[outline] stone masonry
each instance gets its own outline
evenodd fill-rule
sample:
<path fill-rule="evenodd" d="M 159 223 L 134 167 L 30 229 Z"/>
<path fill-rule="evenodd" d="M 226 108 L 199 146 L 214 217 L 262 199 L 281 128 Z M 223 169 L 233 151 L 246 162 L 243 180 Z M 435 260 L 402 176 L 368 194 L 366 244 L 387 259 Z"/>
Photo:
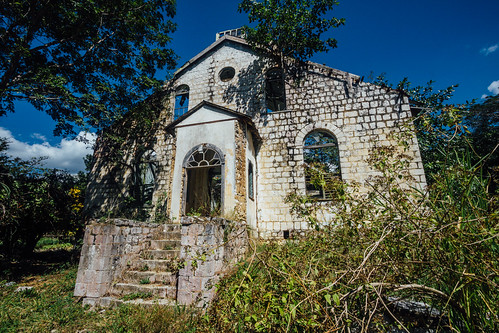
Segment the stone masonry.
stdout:
<path fill-rule="evenodd" d="M 359 76 L 311 62 L 296 69 L 298 75 L 282 72 L 280 108 L 276 108 L 272 87 L 272 75 L 279 66 L 250 47 L 244 39 L 227 35 L 220 38 L 181 67 L 165 85 L 162 105 L 151 118 L 152 126 L 144 133 L 134 130 L 140 126 L 131 116 L 121 124 L 117 124 L 98 140 L 94 155 L 95 161 L 87 191 L 86 210 L 90 217 L 109 216 L 109 212 L 120 212 L 125 203 L 136 200 L 132 182 L 141 179 L 140 152 L 146 149 L 155 152 L 154 179 L 152 201 L 146 208 L 151 219 L 162 223 L 156 225 L 114 219 L 110 225 L 91 224 L 87 227 L 75 294 L 90 299 L 113 295 L 119 298 L 125 290 L 148 290 L 126 280 L 126 276 L 149 276 L 168 285 L 154 287 L 167 297 L 174 295 L 181 304 L 205 305 L 213 296 L 212 285 L 246 249 L 246 229 L 253 238 L 285 238 L 291 234 L 298 234 L 309 228 L 307 221 L 290 213 L 290 204 L 284 199 L 291 193 L 307 195 L 306 165 L 304 155 L 311 147 L 306 145 L 306 139 L 323 132 L 334 141 L 340 161 L 328 166 L 330 173 L 337 168 L 343 182 L 357 184 L 360 194 L 369 190 L 368 181 L 379 174 L 368 163 L 371 153 L 378 147 L 400 147 L 396 137 L 405 137 L 408 181 L 403 185 L 424 189 L 426 182 L 422 162 L 411 116 L 410 100 L 403 92 L 365 82 Z M 166 251 L 178 251 L 173 257 L 187 264 L 175 273 L 175 284 L 167 277 L 171 272 L 154 270 L 152 261 L 143 274 L 132 266 L 145 260 L 165 260 Z M 176 227 L 181 244 L 177 250 L 156 248 Z M 107 138 L 124 131 L 126 135 L 114 145 Z M 334 222 L 334 214 L 329 214 L 325 223 Z M 196 211 L 203 211 L 204 217 L 194 218 Z M 332 198 L 322 197 L 325 207 Z M 164 262 L 157 262 L 158 267 L 169 266 Z M 234 73 L 226 77 L 221 73 Z M 125 273 L 133 268 L 135 273 Z"/>
<path fill-rule="evenodd" d="M 219 218 L 184 217 L 181 224 L 157 224 L 118 219 L 107 220 L 103 223 L 96 221 L 87 226 L 83 244 L 75 288 L 74 295 L 83 298 L 83 304 L 106 306 L 124 303 L 172 305 L 176 302 L 183 305 L 205 306 L 215 295 L 215 286 L 219 279 L 232 268 L 237 261 L 244 257 L 247 247 L 247 230 L 239 224 Z M 136 295 L 141 298 L 130 297 Z"/>

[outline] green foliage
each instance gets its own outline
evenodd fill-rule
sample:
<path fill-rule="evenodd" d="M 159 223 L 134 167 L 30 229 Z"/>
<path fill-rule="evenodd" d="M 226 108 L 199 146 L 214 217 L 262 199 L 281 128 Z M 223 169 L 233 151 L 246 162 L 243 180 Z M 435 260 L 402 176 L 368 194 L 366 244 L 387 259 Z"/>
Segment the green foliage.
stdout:
<path fill-rule="evenodd" d="M 475 156 L 475 161 L 480 157 L 484 157 L 483 165 L 485 174 L 490 175 L 492 181 L 489 190 L 494 191 L 499 188 L 499 143 L 497 138 L 499 138 L 499 95 L 488 97 L 483 103 L 472 103 L 464 116 L 464 122 L 469 130 L 468 137 L 473 147 L 473 151 Z"/>
<path fill-rule="evenodd" d="M 149 284 L 151 283 L 149 279 L 150 278 L 143 278 L 145 279 L 141 279 L 139 283 L 142 284 Z"/>
<path fill-rule="evenodd" d="M 51 250 L 56 250 L 61 249 L 66 250 L 70 250 L 72 249 L 74 244 L 69 243 L 60 241 L 58 238 L 52 238 L 42 237 L 36 244 L 35 249 L 44 251 Z"/>
<path fill-rule="evenodd" d="M 4 286 L 4 282 L 0 280 L 0 332 L 49 332 L 57 330 L 59 332 L 75 332 L 80 331 L 101 332 L 195 332 L 199 326 L 200 318 L 196 310 L 178 306 L 173 307 L 165 306 L 146 307 L 133 305 L 125 305 L 103 311 L 97 308 L 93 311 L 86 308 L 73 295 L 77 267 L 73 266 L 47 275 L 38 275 L 28 276 L 21 284 L 35 287 L 22 292 L 15 292 L 19 284 L 9 286 Z M 150 293 L 136 293 L 123 297 L 124 300 L 143 299 L 149 299 L 153 297 Z"/>
<path fill-rule="evenodd" d="M 152 293 L 148 292 L 135 292 L 137 293 L 133 293 L 125 295 L 121 298 L 123 301 L 127 301 L 139 299 L 148 299 L 152 298 Z"/>
<path fill-rule="evenodd" d="M 0 50 L 0 117 L 8 111 L 14 112 L 14 101 L 25 100 L 39 110 L 47 112 L 57 123 L 55 134 L 73 134 L 73 125 L 80 126 L 87 125 L 103 129 L 161 86 L 161 81 L 153 78 L 157 68 L 173 69 L 176 61 L 173 51 L 165 46 L 171 41 L 169 35 L 175 31 L 176 25 L 170 20 L 175 14 L 175 0 L 107 0 L 59 1 L 2 1 L 0 7 L 0 38 L 2 42 Z"/>
<path fill-rule="evenodd" d="M 438 90 L 434 88 L 434 82 L 430 81 L 424 86 L 413 87 L 406 77 L 395 87 L 386 80 L 383 74 L 374 79 L 374 83 L 385 87 L 399 90 L 401 94 L 405 94 L 409 96 L 413 113 L 415 113 L 414 122 L 428 183 L 431 184 L 435 181 L 434 177 L 440 173 L 442 164 L 452 164 L 455 150 L 460 153 L 471 152 L 469 156 L 473 163 L 480 163 L 482 172 L 489 181 L 489 189 L 491 193 L 498 189 L 499 179 L 499 152 L 497 140 L 499 133 L 499 96 L 493 96 L 486 98 L 484 102 L 480 103 L 472 101 L 462 105 L 455 105 L 448 103 L 457 85 L 451 86 L 445 89 Z"/>
<path fill-rule="evenodd" d="M 330 11 L 339 3 L 335 0 L 318 1 L 290 0 L 265 0 L 261 1 L 251 0 L 243 0 L 239 5 L 239 11 L 248 13 L 250 23 L 257 22 L 256 27 L 245 27 L 246 38 L 250 44 L 275 56 L 281 61 L 289 57 L 302 62 L 307 60 L 318 52 L 326 52 L 337 45 L 337 41 L 333 38 L 323 39 L 322 35 L 332 28 L 336 28 L 344 24 L 345 19 L 328 18 Z"/>
<path fill-rule="evenodd" d="M 79 213 L 82 207 L 83 196 L 86 178 L 82 175 L 76 178 L 63 171 L 45 169 L 38 166 L 39 160 L 24 161 L 19 159 L 12 159 L 0 151 L 0 209 L 0 252 L 9 256 L 15 253 L 30 254 L 39 240 L 46 232 L 61 233 L 71 238 L 80 233 L 83 227 L 83 222 L 79 217 Z M 3 149 L 8 148 L 5 143 Z M 2 138 L 0 141 L 5 142 Z"/>
<path fill-rule="evenodd" d="M 105 332 L 142 332 L 146 333 L 153 332 L 171 333 L 182 332 L 197 332 L 198 314 L 195 310 L 179 306 L 174 307 L 160 306 L 155 306 L 146 308 L 137 306 L 122 306 L 112 312 L 109 317 L 107 325 L 100 331 Z"/>
<path fill-rule="evenodd" d="M 456 151 L 445 161 L 453 161 L 448 164 L 442 163 L 427 194 L 409 187 L 411 179 L 407 169 L 411 160 L 405 155 L 406 145 L 402 134 L 402 145 L 398 147 L 379 146 L 372 151 L 370 163 L 380 174 L 369 181 L 371 190 L 363 196 L 358 190 L 345 188 L 345 199 L 327 205 L 295 194 L 288 198 L 293 205 L 293 213 L 312 222 L 316 229 L 300 240 L 283 243 L 272 243 L 253 248 L 253 254 L 228 278 L 222 281 L 218 291 L 219 298 L 208 312 L 209 327 L 222 331 L 346 331 L 351 330 L 385 332 L 393 328 L 410 330 L 419 327 L 462 332 L 491 332 L 499 330 L 499 296 L 496 291 L 499 284 L 499 248 L 498 237 L 499 213 L 498 198 L 487 191 L 487 179 L 480 174 L 481 164 L 472 163 L 472 150 Z M 402 316 L 394 304 L 393 300 L 406 300 L 423 302 L 440 311 L 440 315 L 415 318 Z M 327 224 L 320 213 L 325 211 L 334 215 L 334 225 Z"/>

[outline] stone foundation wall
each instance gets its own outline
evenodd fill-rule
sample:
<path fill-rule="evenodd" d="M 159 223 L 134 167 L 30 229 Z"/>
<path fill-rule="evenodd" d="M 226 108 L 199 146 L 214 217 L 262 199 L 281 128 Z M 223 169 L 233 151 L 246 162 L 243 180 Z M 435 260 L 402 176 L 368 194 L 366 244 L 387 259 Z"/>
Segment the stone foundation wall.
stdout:
<path fill-rule="evenodd" d="M 248 239 L 246 225 L 240 222 L 234 222 L 221 218 L 182 217 L 180 258 L 172 258 L 176 263 L 181 262 L 184 266 L 174 276 L 177 282 L 167 294 L 159 297 L 173 301 L 177 300 L 179 304 L 203 307 L 212 300 L 215 294 L 215 284 L 240 260 L 244 257 L 248 246 Z M 129 270 L 135 270 L 133 262 L 139 259 L 142 252 L 150 247 L 152 241 L 163 238 L 168 231 L 168 227 L 177 225 L 144 223 L 130 220 L 111 219 L 104 223 L 94 221 L 86 228 L 74 293 L 75 296 L 84 298 L 84 304 L 107 306 L 113 304 L 118 304 L 112 291 L 116 283 L 120 282 Z"/>
<path fill-rule="evenodd" d="M 86 227 L 80 259 L 74 294 L 76 296 L 88 298 L 99 298 L 105 296 L 109 291 L 113 282 L 120 277 L 129 262 L 138 256 L 140 253 L 155 235 L 163 231 L 163 225 L 154 224 L 121 219 L 110 219 L 105 223 L 101 223 L 94 221 Z"/>
<path fill-rule="evenodd" d="M 221 218 L 211 218 L 183 217 L 181 221 L 182 225 L 181 232 L 181 251 L 180 258 L 184 263 L 184 267 L 179 271 L 178 282 L 177 300 L 179 304 L 192 305 L 202 307 L 208 304 L 215 295 L 215 286 L 219 279 L 234 267 L 238 260 L 243 259 L 248 247 L 248 237 L 246 225 Z"/>

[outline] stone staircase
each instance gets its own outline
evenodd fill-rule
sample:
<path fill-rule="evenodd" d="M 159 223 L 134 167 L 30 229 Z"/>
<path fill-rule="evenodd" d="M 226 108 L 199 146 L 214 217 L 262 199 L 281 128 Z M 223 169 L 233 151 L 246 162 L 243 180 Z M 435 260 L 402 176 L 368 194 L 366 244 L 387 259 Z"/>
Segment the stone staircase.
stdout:
<path fill-rule="evenodd" d="M 142 304 L 146 305 L 150 304 L 173 305 L 175 304 L 177 293 L 177 286 L 181 240 L 180 224 L 166 224 L 163 232 L 155 234 L 149 244 L 146 245 L 137 258 L 129 261 L 121 277 L 114 283 L 109 292 L 108 298 L 113 304 L 127 303 Z"/>

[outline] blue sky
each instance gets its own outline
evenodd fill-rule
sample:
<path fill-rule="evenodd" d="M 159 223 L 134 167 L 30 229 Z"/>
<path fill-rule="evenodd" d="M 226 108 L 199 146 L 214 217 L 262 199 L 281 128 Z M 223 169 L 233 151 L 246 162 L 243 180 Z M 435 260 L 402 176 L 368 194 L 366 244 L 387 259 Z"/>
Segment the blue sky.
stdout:
<path fill-rule="evenodd" d="M 459 84 L 451 102 L 458 103 L 499 93 L 499 0 L 477 0 L 473 1 L 455 0 L 379 0 L 342 0 L 331 15 L 347 19 L 345 25 L 328 33 L 338 40 L 338 48 L 326 53 L 317 55 L 311 60 L 342 70 L 366 77 L 372 72 L 376 75 L 385 73 L 390 82 L 395 83 L 406 77 L 415 85 L 422 85 L 431 80 L 436 81 L 435 87 L 442 89 L 453 84 Z M 80 157 L 92 151 L 75 142 L 51 136 L 55 125 L 48 116 L 31 108 L 25 104 L 21 104 L 14 114 L 0 118 L 0 136 L 8 136 L 16 148 L 11 150 L 11 154 L 24 157 L 44 155 L 51 156 L 47 161 L 46 166 L 66 168 L 72 172 L 84 167 Z M 214 41 L 216 32 L 239 27 L 247 23 L 247 15 L 237 13 L 238 0 L 177 0 L 177 16 L 178 30 L 173 36 L 172 47 L 180 57 L 179 67 Z"/>

